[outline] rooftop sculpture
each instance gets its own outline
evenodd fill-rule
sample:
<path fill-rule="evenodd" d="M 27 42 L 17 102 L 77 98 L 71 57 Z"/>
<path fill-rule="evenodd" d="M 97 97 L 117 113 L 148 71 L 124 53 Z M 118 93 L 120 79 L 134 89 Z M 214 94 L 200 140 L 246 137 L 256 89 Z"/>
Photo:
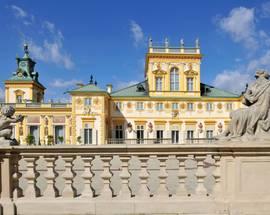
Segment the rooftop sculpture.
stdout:
<path fill-rule="evenodd" d="M 255 75 L 256 80 L 246 88 L 246 90 L 243 94 L 243 98 L 242 102 L 247 108 L 241 108 L 230 113 L 231 121 L 227 129 L 221 135 L 216 137 L 216 139 L 221 140 L 238 140 L 242 141 L 255 140 L 270 140 L 270 87 L 269 74 L 265 71 L 257 71 Z"/>
<path fill-rule="evenodd" d="M 24 117 L 20 115 L 16 117 L 13 117 L 15 110 L 12 106 L 5 106 L 1 108 L 0 125 L 0 145 L 18 145 L 18 142 L 14 139 L 12 139 L 12 123 L 22 122 L 24 118 Z"/>

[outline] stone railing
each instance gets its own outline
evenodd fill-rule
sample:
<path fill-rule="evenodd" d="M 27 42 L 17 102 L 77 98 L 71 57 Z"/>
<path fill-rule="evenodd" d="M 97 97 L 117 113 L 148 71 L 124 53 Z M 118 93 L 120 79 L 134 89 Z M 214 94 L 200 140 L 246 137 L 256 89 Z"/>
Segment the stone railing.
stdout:
<path fill-rule="evenodd" d="M 270 214 L 270 146 L 264 145 L 224 144 L 214 145 L 112 145 L 90 146 L 64 146 L 8 147 L 0 148 L 1 164 L 1 202 L 2 214 L 87 214 L 221 214 L 225 215 L 252 214 Z"/>

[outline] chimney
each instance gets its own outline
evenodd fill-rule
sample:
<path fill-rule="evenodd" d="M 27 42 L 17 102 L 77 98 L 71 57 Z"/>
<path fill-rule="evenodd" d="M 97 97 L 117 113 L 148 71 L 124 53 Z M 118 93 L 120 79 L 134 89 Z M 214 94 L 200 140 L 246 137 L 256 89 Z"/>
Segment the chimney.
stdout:
<path fill-rule="evenodd" d="M 112 92 L 112 88 L 113 88 L 112 84 L 108 84 L 106 85 L 107 87 L 107 91 L 110 95 Z"/>

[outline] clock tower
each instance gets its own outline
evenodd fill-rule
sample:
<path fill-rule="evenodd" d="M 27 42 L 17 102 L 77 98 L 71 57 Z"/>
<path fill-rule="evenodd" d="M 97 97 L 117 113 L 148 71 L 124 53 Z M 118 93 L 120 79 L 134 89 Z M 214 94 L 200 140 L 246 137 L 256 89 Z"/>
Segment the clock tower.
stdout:
<path fill-rule="evenodd" d="M 35 70 L 35 66 L 36 62 L 32 60 L 29 54 L 28 45 L 24 43 L 24 55 L 22 58 L 16 57 L 17 64 L 17 68 L 13 75 L 10 79 L 5 81 L 5 103 L 39 103 L 43 101 L 44 97 L 44 92 L 46 88 L 40 83 L 38 79 L 39 75 Z"/>

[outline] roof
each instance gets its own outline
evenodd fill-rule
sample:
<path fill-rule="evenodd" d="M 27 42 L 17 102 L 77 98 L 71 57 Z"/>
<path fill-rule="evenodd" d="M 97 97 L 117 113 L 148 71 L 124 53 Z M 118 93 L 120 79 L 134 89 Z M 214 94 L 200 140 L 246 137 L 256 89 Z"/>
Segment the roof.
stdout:
<path fill-rule="evenodd" d="M 216 98 L 238 98 L 241 96 L 237 94 L 236 94 L 223 90 L 219 89 L 209 85 L 201 83 L 201 96 L 205 97 Z"/>
<path fill-rule="evenodd" d="M 107 93 L 106 91 L 100 88 L 94 84 L 87 84 L 89 85 L 85 85 L 75 89 L 68 91 L 68 93 L 81 92 L 88 92 L 103 93 Z"/>
<path fill-rule="evenodd" d="M 144 81 L 113 92 L 111 94 L 112 97 L 147 97 L 149 96 L 148 89 L 147 81 L 146 80 Z M 201 95 L 202 97 L 211 98 L 238 98 L 241 96 L 224 90 L 219 89 L 209 85 L 201 83 Z"/>
<path fill-rule="evenodd" d="M 112 97 L 147 97 L 148 95 L 148 90 L 147 81 L 144 81 L 127 87 L 113 92 L 111 94 Z"/>

